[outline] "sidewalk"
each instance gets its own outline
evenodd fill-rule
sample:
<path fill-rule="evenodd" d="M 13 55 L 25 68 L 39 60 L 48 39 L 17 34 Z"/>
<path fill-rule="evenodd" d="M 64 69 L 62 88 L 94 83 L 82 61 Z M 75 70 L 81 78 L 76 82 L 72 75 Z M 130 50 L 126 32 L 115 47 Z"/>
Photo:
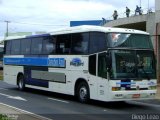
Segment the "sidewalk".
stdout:
<path fill-rule="evenodd" d="M 38 115 L 31 113 L 29 113 L 29 112 L 14 108 L 14 107 L 7 105 L 6 105 L 2 103 L 0 103 L 0 114 L 7 115 L 9 119 L 10 118 L 12 120 L 50 120 L 52 119 L 48 119 L 44 117 L 42 117 Z"/>

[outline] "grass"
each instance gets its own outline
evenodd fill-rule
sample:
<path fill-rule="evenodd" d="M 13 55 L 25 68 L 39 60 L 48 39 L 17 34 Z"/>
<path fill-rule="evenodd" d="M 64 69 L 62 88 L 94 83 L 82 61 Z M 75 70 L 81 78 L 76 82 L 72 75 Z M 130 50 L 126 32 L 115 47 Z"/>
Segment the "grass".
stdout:
<path fill-rule="evenodd" d="M 3 70 L 0 70 L 0 80 L 3 80 Z"/>
<path fill-rule="evenodd" d="M 12 120 L 6 116 L 8 115 L 6 115 L 0 114 L 0 120 Z"/>

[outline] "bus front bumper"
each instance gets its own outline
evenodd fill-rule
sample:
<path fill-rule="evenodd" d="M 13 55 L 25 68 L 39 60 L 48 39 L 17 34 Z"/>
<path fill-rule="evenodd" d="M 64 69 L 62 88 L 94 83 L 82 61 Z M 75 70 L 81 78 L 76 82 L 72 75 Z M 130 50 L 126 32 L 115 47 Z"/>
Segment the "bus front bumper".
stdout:
<path fill-rule="evenodd" d="M 112 99 L 116 100 L 120 100 L 123 99 L 127 100 L 127 99 L 131 100 L 136 99 L 151 99 L 155 98 L 157 90 L 141 90 L 139 91 L 114 91 L 110 92 L 112 93 L 111 99 L 114 100 Z"/>

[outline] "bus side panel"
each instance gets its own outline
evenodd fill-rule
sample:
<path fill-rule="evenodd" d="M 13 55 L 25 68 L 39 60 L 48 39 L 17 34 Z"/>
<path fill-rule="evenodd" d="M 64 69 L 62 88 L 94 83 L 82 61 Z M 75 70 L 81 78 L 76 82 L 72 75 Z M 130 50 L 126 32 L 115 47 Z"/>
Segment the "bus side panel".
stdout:
<path fill-rule="evenodd" d="M 25 83 L 27 83 L 25 84 L 32 85 L 41 87 L 45 87 L 48 88 L 49 84 L 48 86 L 48 81 L 42 79 L 42 75 L 40 74 L 39 73 L 39 78 L 41 79 L 33 78 L 32 72 L 33 74 L 33 71 L 38 71 L 36 72 L 41 71 L 46 71 L 47 72 L 48 71 L 48 67 L 43 67 L 29 66 L 24 66 Z"/>
<path fill-rule="evenodd" d="M 66 70 L 62 68 L 49 68 L 49 72 L 53 74 L 54 75 L 55 73 L 55 78 L 54 76 L 53 81 L 49 81 L 49 90 L 52 91 L 60 93 L 68 94 L 72 95 L 71 88 L 72 87 L 71 84 L 71 80 L 68 75 L 68 73 L 72 73 L 71 72 Z M 58 78 L 58 74 L 62 76 L 61 77 L 59 76 Z M 63 76 L 65 77 L 62 77 Z"/>
<path fill-rule="evenodd" d="M 4 76 L 4 81 L 10 84 L 17 85 L 17 77 L 18 73 L 21 73 L 19 72 L 23 73 L 23 66 L 18 66 L 8 65 L 4 65 L 4 74 L 3 72 Z"/>
<path fill-rule="evenodd" d="M 53 91 L 55 92 L 62 93 L 70 95 L 74 95 L 75 91 L 74 92 L 75 88 L 75 84 L 78 79 L 82 79 L 87 81 L 85 82 L 89 82 L 87 80 L 87 75 L 88 75 L 86 72 L 86 76 L 83 71 L 75 70 L 69 70 L 71 71 L 59 69 L 58 71 L 58 69 L 50 68 L 49 71 L 53 73 L 54 75 L 54 73 L 58 73 L 65 74 L 66 80 L 65 78 L 65 82 L 58 82 L 58 80 L 57 78 L 57 82 L 51 82 L 50 80 L 49 85 L 49 91 Z"/>
<path fill-rule="evenodd" d="M 65 80 L 57 79 L 55 77 L 53 78 L 57 80 L 56 81 L 54 80 L 53 82 L 49 81 L 49 90 L 52 91 L 56 92 L 63 93 L 71 95 L 74 95 L 75 82 L 80 78 L 86 80 L 87 82 L 88 70 L 88 58 L 87 56 L 71 55 L 73 56 L 59 55 L 55 56 L 51 55 L 48 57 L 53 58 L 64 58 L 64 59 L 66 62 L 64 68 L 60 67 L 54 68 L 49 67 L 48 71 L 52 73 L 53 74 L 60 74 L 65 75 Z"/>

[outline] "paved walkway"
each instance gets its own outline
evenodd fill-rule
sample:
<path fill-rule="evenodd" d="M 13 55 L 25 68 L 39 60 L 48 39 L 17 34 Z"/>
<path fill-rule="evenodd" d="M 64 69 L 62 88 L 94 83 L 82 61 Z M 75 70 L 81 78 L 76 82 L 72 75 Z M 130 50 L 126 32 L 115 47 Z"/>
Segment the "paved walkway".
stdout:
<path fill-rule="evenodd" d="M 157 90 L 156 99 L 160 99 L 160 82 L 157 86 Z"/>
<path fill-rule="evenodd" d="M 6 105 L 2 103 L 0 103 L 0 114 L 6 115 L 12 120 L 50 120 L 52 119 L 48 119 L 37 115 L 23 110 L 18 109 L 8 105 Z"/>

